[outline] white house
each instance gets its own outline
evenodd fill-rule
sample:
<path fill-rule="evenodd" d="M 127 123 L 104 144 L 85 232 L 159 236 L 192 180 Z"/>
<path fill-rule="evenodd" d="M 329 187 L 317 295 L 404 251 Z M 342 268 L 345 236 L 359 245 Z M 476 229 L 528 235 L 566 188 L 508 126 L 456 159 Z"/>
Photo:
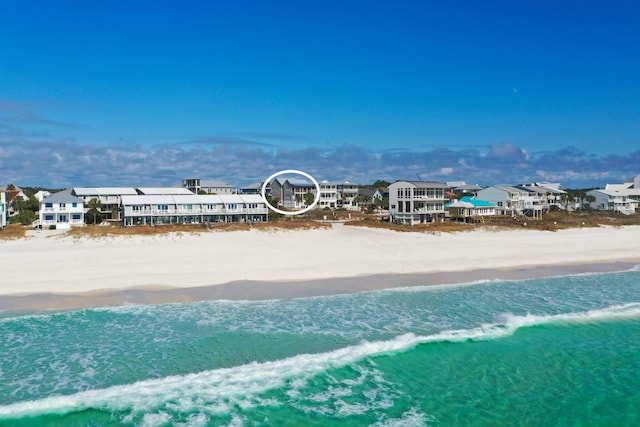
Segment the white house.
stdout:
<path fill-rule="evenodd" d="M 121 212 L 124 226 L 143 225 L 174 224 L 230 222 L 262 222 L 267 221 L 269 209 L 261 195 L 254 194 L 244 195 L 197 195 L 190 192 L 187 194 L 174 194 L 128 195 L 122 196 Z"/>
<path fill-rule="evenodd" d="M 190 178 L 183 180 L 182 186 L 195 194 L 215 194 L 220 195 L 237 194 L 238 190 L 237 187 L 223 181 L 211 179 Z"/>
<path fill-rule="evenodd" d="M 80 226 L 84 225 L 84 207 L 82 199 L 74 196 L 66 191 L 62 191 L 45 198 L 40 202 L 39 219 L 40 226 L 44 228 L 69 229 L 73 226 Z"/>
<path fill-rule="evenodd" d="M 337 208 L 339 196 L 338 191 L 338 184 L 326 181 L 319 182 L 320 190 L 320 197 L 318 202 L 318 206 L 322 208 L 328 208 L 333 209 Z"/>
<path fill-rule="evenodd" d="M 587 192 L 587 195 L 595 197 L 595 201 L 590 204 L 591 207 L 600 210 L 608 210 L 629 215 L 635 213 L 640 207 L 640 174 L 632 180 L 621 184 L 607 184 L 604 189 L 595 189 Z"/>
<path fill-rule="evenodd" d="M 122 195 L 135 195 L 139 193 L 132 187 L 74 187 L 71 192 L 71 194 L 81 199 L 85 205 L 92 199 L 96 199 L 100 201 L 100 206 L 99 211 L 102 217 L 107 220 L 119 220 L 119 211 Z"/>
<path fill-rule="evenodd" d="M 595 201 L 590 203 L 590 207 L 600 210 L 608 210 L 629 215 L 635 213 L 639 205 L 638 200 L 633 199 L 623 192 L 615 190 L 605 189 L 595 189 L 587 192 L 587 195 L 595 197 Z"/>
<path fill-rule="evenodd" d="M 337 204 L 338 207 L 347 209 L 348 210 L 358 210 L 359 208 L 356 200 L 360 186 L 359 184 L 349 182 L 348 180 L 343 183 L 337 184 L 338 199 Z"/>
<path fill-rule="evenodd" d="M 532 192 L 520 187 L 505 185 L 497 185 L 482 189 L 475 194 L 478 199 L 487 201 L 496 206 L 496 213 L 499 215 L 507 215 L 511 216 L 524 214 L 527 207 L 534 208 L 536 201 L 540 202 L 539 196 L 532 195 Z"/>
<path fill-rule="evenodd" d="M 445 201 L 445 193 L 449 188 L 445 183 L 430 181 L 397 181 L 389 186 L 389 210 L 391 219 L 396 222 L 410 224 L 431 222 L 435 219 L 443 219 L 445 215 L 444 205 Z"/>
<path fill-rule="evenodd" d="M 41 190 L 37 192 L 36 192 L 34 196 L 38 202 L 40 202 L 45 198 L 51 196 L 51 192 L 50 192 L 46 190 Z"/>

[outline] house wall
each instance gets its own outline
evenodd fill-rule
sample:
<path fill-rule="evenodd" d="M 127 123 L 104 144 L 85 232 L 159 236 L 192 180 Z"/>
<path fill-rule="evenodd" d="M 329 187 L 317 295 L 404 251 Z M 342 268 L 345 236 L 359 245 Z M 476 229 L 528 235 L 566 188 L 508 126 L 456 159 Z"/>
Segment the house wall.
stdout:
<path fill-rule="evenodd" d="M 506 215 L 512 212 L 512 208 L 511 203 L 508 192 L 502 189 L 495 187 L 488 187 L 477 192 L 477 198 L 488 202 L 496 206 L 496 213 L 499 215 Z"/>
<path fill-rule="evenodd" d="M 320 183 L 320 197 L 318 203 L 319 207 L 327 207 L 332 209 L 337 207 L 338 203 L 338 197 L 337 184 L 328 183 Z"/>
<path fill-rule="evenodd" d="M 227 195 L 222 197 L 214 195 L 190 196 L 155 196 L 123 196 L 122 214 L 124 226 L 156 224 L 235 222 L 263 222 L 267 221 L 269 210 L 260 195 Z"/>
<path fill-rule="evenodd" d="M 397 181 L 389 186 L 389 210 L 392 219 L 397 222 L 411 224 L 428 222 L 432 220 L 444 217 L 445 211 L 444 206 L 445 198 L 445 184 L 439 183 L 434 183 L 431 185 L 424 183 L 420 186 L 408 181 Z"/>
<path fill-rule="evenodd" d="M 57 229 L 68 229 L 74 226 L 84 226 L 84 209 L 83 204 L 80 199 L 76 202 L 52 202 L 45 199 L 40 204 L 39 217 L 39 221 L 42 228 L 54 227 Z"/>

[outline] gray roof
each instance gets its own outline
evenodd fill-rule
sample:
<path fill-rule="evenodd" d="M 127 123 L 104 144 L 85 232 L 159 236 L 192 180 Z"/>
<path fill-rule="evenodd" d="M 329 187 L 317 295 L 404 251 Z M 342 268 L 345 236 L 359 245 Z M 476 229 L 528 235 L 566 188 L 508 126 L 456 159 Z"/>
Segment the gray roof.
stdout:
<path fill-rule="evenodd" d="M 81 196 L 121 195 L 127 194 L 132 195 L 137 194 L 135 188 L 131 187 L 73 187 L 73 193 L 78 196 L 83 197 Z"/>
<path fill-rule="evenodd" d="M 55 193 L 50 196 L 43 199 L 42 203 L 77 203 L 81 205 L 83 204 L 83 200 L 75 196 L 71 195 L 69 191 L 62 191 Z"/>

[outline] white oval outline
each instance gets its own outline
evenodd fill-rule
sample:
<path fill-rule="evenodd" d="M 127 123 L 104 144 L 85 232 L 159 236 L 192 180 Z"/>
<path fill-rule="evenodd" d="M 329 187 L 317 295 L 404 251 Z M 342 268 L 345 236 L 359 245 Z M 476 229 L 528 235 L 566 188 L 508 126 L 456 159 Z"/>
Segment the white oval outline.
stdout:
<path fill-rule="evenodd" d="M 309 174 L 305 172 L 298 170 L 283 170 L 273 174 L 268 178 L 263 183 L 261 191 L 261 195 L 268 208 L 278 213 L 291 216 L 298 215 L 305 213 L 309 211 L 315 207 L 319 201 L 320 197 L 320 187 L 317 181 Z M 284 211 L 272 206 L 268 201 L 265 194 L 267 184 L 271 182 L 275 178 L 280 175 L 284 175 L 285 174 L 298 174 L 306 177 L 312 181 L 317 190 L 316 196 L 312 204 L 305 208 L 299 211 Z"/>

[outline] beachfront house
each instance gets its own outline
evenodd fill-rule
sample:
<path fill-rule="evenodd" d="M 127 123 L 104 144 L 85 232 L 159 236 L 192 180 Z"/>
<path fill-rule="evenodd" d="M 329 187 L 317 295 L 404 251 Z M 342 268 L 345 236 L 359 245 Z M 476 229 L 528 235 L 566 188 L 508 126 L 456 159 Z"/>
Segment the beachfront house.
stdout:
<path fill-rule="evenodd" d="M 182 186 L 194 194 L 215 194 L 219 195 L 238 194 L 238 189 L 237 187 L 220 180 L 193 178 L 183 180 Z"/>
<path fill-rule="evenodd" d="M 515 216 L 524 214 L 524 208 L 527 203 L 533 207 L 533 200 L 530 199 L 531 192 L 523 188 L 507 185 L 495 185 L 480 190 L 476 193 L 476 197 L 481 200 L 484 200 L 496 206 L 496 214 L 500 215 Z M 526 204 L 525 199 L 529 199 Z"/>
<path fill-rule="evenodd" d="M 560 183 L 533 182 L 535 183 L 525 184 L 520 187 L 537 192 L 540 198 L 540 203 L 544 212 L 548 211 L 551 206 L 555 206 L 559 208 L 569 210 L 568 199 L 568 193 L 560 188 Z M 575 211 L 575 206 L 570 209 Z"/>
<path fill-rule="evenodd" d="M 445 213 L 444 207 L 446 192 L 449 188 L 445 183 L 430 181 L 396 181 L 389 186 L 389 208 L 390 218 L 395 222 L 405 224 L 412 224 L 424 223 L 444 219 Z"/>
<path fill-rule="evenodd" d="M 239 195 L 235 194 L 225 195 L 201 195 L 194 194 L 187 190 L 189 194 L 141 194 L 122 197 L 122 218 L 124 226 L 142 225 L 211 223 L 228 222 L 266 222 L 269 210 L 262 196 L 257 194 Z M 153 192 L 150 188 L 146 191 Z"/>
<path fill-rule="evenodd" d="M 345 182 L 337 184 L 337 191 L 338 195 L 337 206 L 339 208 L 343 208 L 349 210 L 359 210 L 356 200 L 360 186 L 359 184 L 348 182 L 350 181 L 345 181 Z"/>
<path fill-rule="evenodd" d="M 325 181 L 319 182 L 320 190 L 320 197 L 318 202 L 318 206 L 322 208 L 326 208 L 333 209 L 337 208 L 338 204 L 339 195 L 338 194 L 338 184 L 336 183 Z"/>
<path fill-rule="evenodd" d="M 43 199 L 40 203 L 39 216 L 39 226 L 42 228 L 68 229 L 74 226 L 84 226 L 84 216 L 85 210 L 83 200 L 71 194 L 70 191 L 61 191 Z"/>
<path fill-rule="evenodd" d="M 587 192 L 587 196 L 592 196 L 595 200 L 590 203 L 590 207 L 600 210 L 608 210 L 628 215 L 636 213 L 640 207 L 640 174 L 632 180 L 621 184 L 607 184 L 604 189 L 595 189 Z"/>
<path fill-rule="evenodd" d="M 315 195 L 317 192 L 315 185 L 309 180 L 301 178 L 288 178 L 278 177 L 271 182 L 272 196 L 278 200 L 278 204 L 286 209 L 301 209 L 306 206 L 305 195 L 309 193 Z"/>
<path fill-rule="evenodd" d="M 447 216 L 453 220 L 464 222 L 484 222 L 485 218 L 497 215 L 496 214 L 496 206 L 487 201 L 481 200 L 471 196 L 465 196 L 458 200 L 453 200 L 452 202 L 445 204 L 445 208 L 447 211 Z"/>
<path fill-rule="evenodd" d="M 100 201 L 98 209 L 101 218 L 108 221 L 120 221 L 120 208 L 122 195 L 135 195 L 139 193 L 132 187 L 73 187 L 71 194 L 81 199 L 86 206 L 93 199 Z"/>

